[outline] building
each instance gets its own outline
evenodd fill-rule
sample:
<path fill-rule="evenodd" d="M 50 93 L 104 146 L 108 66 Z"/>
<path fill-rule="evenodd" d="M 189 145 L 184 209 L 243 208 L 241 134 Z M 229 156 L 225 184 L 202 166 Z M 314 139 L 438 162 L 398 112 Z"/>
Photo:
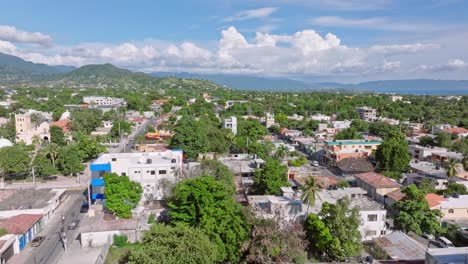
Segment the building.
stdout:
<path fill-rule="evenodd" d="M 432 196 L 428 198 L 434 202 L 430 206 L 431 209 L 437 209 L 441 211 L 443 215 L 442 218 L 444 220 L 452 220 L 456 221 L 463 220 L 468 220 L 468 195 L 463 195 L 455 194 L 451 196 L 442 196 L 434 194 L 429 194 Z"/>
<path fill-rule="evenodd" d="M 0 149 L 4 147 L 8 147 L 13 146 L 13 143 L 9 140 L 2 137 L 1 139 L 0 137 Z"/>
<path fill-rule="evenodd" d="M 391 96 L 390 97 L 391 101 L 393 102 L 402 101 L 403 97 L 401 96 L 393 95 Z"/>
<path fill-rule="evenodd" d="M 15 254 L 14 247 L 15 241 L 16 243 L 16 239 L 15 235 L 9 234 L 7 234 L 0 237 L 0 263 L 8 263 L 9 259 Z"/>
<path fill-rule="evenodd" d="M 290 138 L 302 136 L 303 132 L 299 130 L 295 130 L 284 128 L 283 127 L 280 131 L 280 135 L 284 138 Z"/>
<path fill-rule="evenodd" d="M 231 107 L 235 104 L 249 103 L 248 102 L 250 101 L 240 100 L 228 100 L 227 102 L 226 100 L 226 105 L 225 107 L 226 109 Z"/>
<path fill-rule="evenodd" d="M 357 108 L 358 113 L 360 117 L 360 119 L 366 121 L 371 122 L 377 119 L 377 111 L 375 108 L 365 107 L 359 107 L 361 108 Z"/>
<path fill-rule="evenodd" d="M 428 175 L 417 173 L 405 173 L 404 176 L 405 177 L 404 184 L 407 185 L 414 184 L 418 186 L 420 186 L 421 182 L 423 182 L 423 180 L 430 181 L 432 182 L 435 189 L 438 190 L 446 190 L 448 185 L 448 177 L 445 175 Z"/>
<path fill-rule="evenodd" d="M 356 184 L 367 191 L 367 195 L 373 199 L 379 202 L 384 203 L 385 195 L 396 190 L 400 189 L 400 184 L 389 178 L 383 175 L 372 172 L 360 174 L 356 174 Z"/>
<path fill-rule="evenodd" d="M 265 126 L 268 128 L 274 125 L 275 125 L 275 115 L 272 113 L 268 113 L 270 112 L 266 113 L 265 120 Z"/>
<path fill-rule="evenodd" d="M 104 194 L 104 182 L 103 175 L 106 173 L 115 173 L 121 176 L 127 176 L 131 180 L 140 183 L 143 188 L 143 197 L 145 201 L 160 200 L 164 199 L 167 185 L 175 183 L 181 175 L 183 168 L 183 154 L 182 150 L 165 150 L 167 151 L 156 152 L 134 153 L 108 153 L 102 154 L 90 164 L 90 168 L 92 176 L 91 184 L 92 200 L 105 199 Z"/>
<path fill-rule="evenodd" d="M 375 244 L 385 252 L 392 260 L 399 261 L 424 261 L 426 252 L 427 248 L 427 245 L 423 245 L 409 236 L 403 232 L 399 231 L 395 231 L 385 236 L 374 239 Z"/>
<path fill-rule="evenodd" d="M 317 113 L 317 114 L 312 115 L 309 117 L 313 120 L 320 121 L 324 121 L 328 122 L 331 121 L 331 117 L 329 116 Z"/>
<path fill-rule="evenodd" d="M 28 145 L 32 144 L 34 139 L 36 138 L 40 140 L 49 141 L 50 139 L 50 127 L 49 122 L 51 121 L 51 117 L 48 113 L 44 113 L 35 111 L 29 111 L 24 114 L 15 114 L 16 141 L 17 142 L 22 142 Z"/>
<path fill-rule="evenodd" d="M 338 162 L 343 159 L 347 158 L 366 157 L 371 155 L 374 150 L 381 144 L 381 141 L 373 140 L 335 140 L 331 141 L 325 141 L 324 148 L 326 152 L 325 156 L 328 163 L 334 163 Z"/>
<path fill-rule="evenodd" d="M 341 121 L 333 121 L 331 124 L 333 128 L 334 128 L 338 131 L 350 128 L 351 126 L 351 121 L 349 120 L 345 120 Z"/>
<path fill-rule="evenodd" d="M 409 147 L 409 151 L 412 157 L 420 161 L 426 161 L 430 159 L 432 155 L 433 152 L 442 152 L 448 150 L 444 148 L 434 147 L 426 147 L 418 145 L 410 145 Z"/>
<path fill-rule="evenodd" d="M 225 118 L 223 123 L 225 128 L 229 129 L 235 136 L 237 133 L 237 117 L 233 116 L 232 116 L 228 118 Z"/>
<path fill-rule="evenodd" d="M 413 160 L 411 161 L 410 162 L 410 167 L 413 173 L 417 173 L 429 176 L 442 177 L 446 176 L 446 169 L 442 168 L 441 166 L 431 162 Z"/>
<path fill-rule="evenodd" d="M 14 252 L 16 254 L 23 250 L 37 235 L 41 229 L 42 225 L 41 218 L 42 220 L 42 214 L 21 214 L 19 215 L 13 216 L 6 219 L 0 219 L 0 228 L 5 229 L 8 233 L 15 236 L 15 241 L 13 245 Z"/>
<path fill-rule="evenodd" d="M 98 108 L 104 111 L 107 111 L 113 109 L 119 109 L 120 107 L 124 107 L 128 104 L 126 102 L 123 98 L 119 98 L 100 96 L 87 96 L 83 97 L 83 102 L 91 106 L 89 107 L 92 108 Z"/>
<path fill-rule="evenodd" d="M 164 99 L 159 99 L 157 100 L 152 100 L 151 103 L 151 108 L 153 111 L 160 112 L 162 109 L 163 105 L 169 101 L 170 100 Z"/>
<path fill-rule="evenodd" d="M 451 248 L 432 248 L 428 249 L 426 253 L 425 264 L 448 264 L 446 263 L 455 264 L 466 264 L 468 261 L 468 247 L 453 247 Z"/>

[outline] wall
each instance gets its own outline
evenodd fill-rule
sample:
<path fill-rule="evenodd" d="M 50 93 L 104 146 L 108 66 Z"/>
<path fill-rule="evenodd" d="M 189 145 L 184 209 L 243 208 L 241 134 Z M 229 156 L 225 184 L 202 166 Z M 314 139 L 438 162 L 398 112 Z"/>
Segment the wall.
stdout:
<path fill-rule="evenodd" d="M 361 219 L 361 223 L 359 227 L 363 241 L 371 240 L 382 235 L 382 231 L 387 229 L 385 223 L 386 219 L 386 211 L 384 210 L 377 210 L 373 211 L 361 211 L 359 212 Z M 368 221 L 368 215 L 375 215 L 373 214 L 377 215 L 377 221 Z M 366 235 L 366 231 L 376 231 L 376 235 Z"/>
<path fill-rule="evenodd" d="M 80 235 L 80 239 L 81 245 L 83 248 L 94 247 L 104 246 L 108 241 L 109 237 L 112 244 L 113 240 L 113 235 L 121 235 L 123 234 L 127 236 L 129 242 L 135 242 L 137 239 L 136 230 L 112 230 L 110 231 L 93 232 L 81 233 Z"/>

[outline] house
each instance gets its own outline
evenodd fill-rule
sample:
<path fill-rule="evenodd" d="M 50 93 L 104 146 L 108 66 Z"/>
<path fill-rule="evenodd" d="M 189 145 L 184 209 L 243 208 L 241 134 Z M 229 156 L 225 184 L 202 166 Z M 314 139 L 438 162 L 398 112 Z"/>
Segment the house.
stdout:
<path fill-rule="evenodd" d="M 166 192 L 165 186 L 167 182 L 174 183 L 178 180 L 183 168 L 183 154 L 182 150 L 165 150 L 167 151 L 153 152 L 119 153 L 106 153 L 102 154 L 90 164 L 91 176 L 92 174 L 91 184 L 92 200 L 104 199 L 104 182 L 103 175 L 106 173 L 115 173 L 121 176 L 127 176 L 131 180 L 140 183 L 143 188 L 143 197 L 145 201 L 162 200 Z"/>
<path fill-rule="evenodd" d="M 332 127 L 336 129 L 338 131 L 343 130 L 351 127 L 351 121 L 349 120 L 344 120 L 342 121 L 334 121 L 331 123 Z"/>
<path fill-rule="evenodd" d="M 381 141 L 375 140 L 334 140 L 332 141 L 325 141 L 324 148 L 326 152 L 325 159 L 326 157 L 325 163 L 332 164 L 338 162 L 343 159 L 347 158 L 364 157 L 370 156 L 375 149 L 381 144 Z"/>
<path fill-rule="evenodd" d="M 450 127 L 452 128 L 448 128 L 444 129 L 444 132 L 448 133 L 450 135 L 457 135 L 459 139 L 460 138 L 463 138 L 468 136 L 468 129 L 461 127 Z"/>
<path fill-rule="evenodd" d="M 225 109 L 227 109 L 231 107 L 235 104 L 240 104 L 247 103 L 250 101 L 240 100 L 229 100 L 225 102 L 227 103 L 226 104 Z"/>
<path fill-rule="evenodd" d="M 429 205 L 431 209 L 437 209 L 441 211 L 443 215 L 442 218 L 444 220 L 452 220 L 456 221 L 461 220 L 468 220 L 468 195 L 463 195 L 455 194 L 451 196 L 442 196 L 434 194 L 428 194 L 425 198 L 431 201 Z"/>
<path fill-rule="evenodd" d="M 35 138 L 46 141 L 50 141 L 50 127 L 49 123 L 52 119 L 50 113 L 45 113 L 37 111 L 30 110 L 24 114 L 15 114 L 16 142 L 22 142 L 28 145 L 32 144 Z"/>
<path fill-rule="evenodd" d="M 104 111 L 108 111 L 112 109 L 116 110 L 127 105 L 127 103 L 123 98 L 119 98 L 100 96 L 86 96 L 82 98 L 84 103 L 89 105 L 90 108 L 96 108 L 100 109 Z"/>
<path fill-rule="evenodd" d="M 360 117 L 360 119 L 366 121 L 371 122 L 377 119 L 377 111 L 375 108 L 365 107 L 360 107 L 356 109 Z"/>
<path fill-rule="evenodd" d="M 274 125 L 275 125 L 275 117 L 274 113 L 268 113 L 270 112 L 266 113 L 265 118 L 265 126 L 268 128 Z"/>
<path fill-rule="evenodd" d="M 302 135 L 302 131 L 298 130 L 291 130 L 286 128 L 282 128 L 280 131 L 280 135 L 285 138 L 289 138 L 298 137 Z"/>
<path fill-rule="evenodd" d="M 67 133 L 71 131 L 71 124 L 70 120 L 66 119 L 61 120 L 55 121 L 51 123 L 51 126 L 56 126 L 61 128 L 64 133 Z"/>
<path fill-rule="evenodd" d="M 450 263 L 463 264 L 467 263 L 467 257 L 468 247 L 453 247 L 449 248 L 429 248 L 426 252 L 425 264 L 445 264 Z"/>
<path fill-rule="evenodd" d="M 367 172 L 369 173 L 358 174 L 355 176 L 356 180 L 356 185 L 366 190 L 368 196 L 377 201 L 383 203 L 385 198 L 384 196 L 393 191 L 400 189 L 400 184 L 389 178 L 383 175 L 372 172 Z"/>
<path fill-rule="evenodd" d="M 331 121 L 331 117 L 329 116 L 318 113 L 310 116 L 311 120 L 321 121 L 325 121 L 327 122 Z"/>
<path fill-rule="evenodd" d="M 0 237 L 0 263 L 9 263 L 10 258 L 15 254 L 14 247 L 16 239 L 16 236 L 11 234 L 7 234 Z"/>
<path fill-rule="evenodd" d="M 296 114 L 291 115 L 293 116 L 287 116 L 287 119 L 291 120 L 302 121 L 304 118 L 304 116 Z"/>
<path fill-rule="evenodd" d="M 228 118 L 225 118 L 223 123 L 224 127 L 230 130 L 231 130 L 232 134 L 235 135 L 237 134 L 237 117 L 233 116 L 232 116 Z"/>
<path fill-rule="evenodd" d="M 410 162 L 410 166 L 411 170 L 413 173 L 417 173 L 429 176 L 439 177 L 443 177 L 446 176 L 446 169 L 443 168 L 438 165 L 431 162 L 421 161 L 415 160 L 411 160 Z"/>
<path fill-rule="evenodd" d="M 448 150 L 444 148 L 434 147 L 426 147 L 418 145 L 409 145 L 409 151 L 412 157 L 420 161 L 426 161 L 430 159 L 432 155 L 433 152 L 440 152 Z"/>
<path fill-rule="evenodd" d="M 42 227 L 42 214 L 22 214 L 14 216 L 4 219 L 0 219 L 0 228 L 5 229 L 8 233 L 15 236 L 15 241 L 13 247 L 15 254 L 17 254 L 23 250 L 36 236 L 40 231 Z"/>
<path fill-rule="evenodd" d="M 350 158 L 346 158 L 342 159 L 336 163 L 336 167 L 340 170 L 341 175 L 357 174 L 374 171 L 374 167 L 367 157 L 352 157 Z"/>
<path fill-rule="evenodd" d="M 407 173 L 403 174 L 405 178 L 404 183 L 406 185 L 414 184 L 418 186 L 420 186 L 420 185 L 423 180 L 427 180 L 432 182 L 435 189 L 438 190 L 446 190 L 448 185 L 448 177 L 445 175 L 428 175 L 417 173 Z"/>
<path fill-rule="evenodd" d="M 390 97 L 391 101 L 393 102 L 402 101 L 403 97 L 401 96 L 393 95 L 391 96 Z"/>
<path fill-rule="evenodd" d="M 396 231 L 384 236 L 376 238 L 373 240 L 377 246 L 385 252 L 392 260 L 401 261 L 421 261 L 424 263 L 425 256 L 427 248 L 427 245 L 423 245 L 418 242 L 401 231 Z"/>
<path fill-rule="evenodd" d="M 169 101 L 170 100 L 164 99 L 159 99 L 157 100 L 152 100 L 151 103 L 151 107 L 150 107 L 153 111 L 158 112 L 160 112 L 162 109 L 163 105 Z"/>

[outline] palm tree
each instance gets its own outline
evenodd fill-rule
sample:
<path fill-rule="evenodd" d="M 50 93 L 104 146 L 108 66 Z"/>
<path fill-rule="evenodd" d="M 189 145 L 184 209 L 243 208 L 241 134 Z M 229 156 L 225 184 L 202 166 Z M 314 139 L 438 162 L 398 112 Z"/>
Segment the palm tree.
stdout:
<path fill-rule="evenodd" d="M 456 176 L 457 172 L 456 168 L 457 164 L 456 160 L 452 159 L 450 159 L 448 160 L 447 169 L 447 175 L 449 179 L 450 179 L 455 176 Z"/>
<path fill-rule="evenodd" d="M 289 154 L 289 151 L 287 147 L 283 144 L 281 144 L 277 149 L 275 155 L 278 158 L 282 160 Z"/>
<path fill-rule="evenodd" d="M 42 142 L 41 138 L 37 135 L 35 135 L 30 139 L 32 139 L 32 143 L 35 147 L 36 152 L 37 151 L 42 143 Z"/>
<path fill-rule="evenodd" d="M 462 160 L 462 165 L 465 171 L 468 171 L 468 153 L 465 153 Z"/>
<path fill-rule="evenodd" d="M 312 204 L 313 207 L 315 204 L 316 198 L 318 198 L 321 200 L 320 196 L 318 194 L 320 188 L 319 188 L 315 178 L 313 177 L 307 177 L 305 183 L 301 188 L 303 190 L 303 194 L 301 196 L 302 201 L 308 204 L 307 211 L 306 213 L 308 214 L 309 208 Z"/>
<path fill-rule="evenodd" d="M 57 158 L 59 151 L 60 148 L 59 147 L 56 143 L 49 143 L 44 147 L 43 151 L 46 156 L 48 156 L 51 161 L 52 161 L 53 167 L 55 167 L 55 159 Z"/>

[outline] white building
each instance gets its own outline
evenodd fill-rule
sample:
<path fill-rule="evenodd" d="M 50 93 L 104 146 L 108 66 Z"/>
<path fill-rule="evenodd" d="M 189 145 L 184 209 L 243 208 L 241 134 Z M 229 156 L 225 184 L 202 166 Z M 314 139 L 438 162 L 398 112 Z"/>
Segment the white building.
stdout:
<path fill-rule="evenodd" d="M 331 121 L 331 117 L 326 115 L 320 114 L 315 114 L 310 116 L 310 118 L 313 120 L 320 121 L 324 121 L 328 122 Z"/>
<path fill-rule="evenodd" d="M 50 125 L 49 123 L 52 119 L 50 113 L 45 113 L 37 111 L 30 110 L 24 114 L 15 114 L 16 142 L 23 142 L 28 145 L 32 144 L 35 137 L 41 140 L 49 141 L 50 137 Z"/>
<path fill-rule="evenodd" d="M 118 98 L 101 96 L 87 96 L 83 97 L 83 102 L 87 104 L 91 105 L 91 107 L 101 108 L 112 109 L 117 109 L 121 107 L 123 107 L 127 105 L 126 101 L 122 98 Z"/>
<path fill-rule="evenodd" d="M 358 113 L 361 119 L 365 121 L 372 121 L 376 120 L 377 116 L 377 110 L 373 108 L 367 107 L 359 107 L 361 108 L 357 108 Z"/>
<path fill-rule="evenodd" d="M 183 154 L 182 150 L 165 150 L 167 151 L 155 152 L 129 153 L 106 153 L 99 156 L 90 166 L 92 177 L 91 185 L 92 187 L 92 200 L 104 199 L 104 184 L 103 175 L 106 173 L 115 173 L 121 176 L 128 176 L 130 180 L 140 183 L 143 188 L 143 196 L 144 200 L 162 200 L 169 185 L 173 184 L 178 180 L 183 168 Z"/>
<path fill-rule="evenodd" d="M 439 152 L 446 151 L 448 150 L 444 148 L 434 147 L 426 147 L 418 145 L 410 145 L 409 147 L 409 151 L 411 155 L 413 158 L 418 160 L 421 161 L 429 160 L 431 157 L 433 152 Z"/>
<path fill-rule="evenodd" d="M 253 195 L 246 197 L 254 212 L 259 217 L 269 218 L 278 217 L 286 221 L 295 220 L 303 221 L 308 214 L 318 214 L 322 208 L 324 202 L 335 204 L 340 199 L 347 197 L 350 199 L 352 207 L 358 208 L 361 222 L 359 228 L 363 242 L 386 234 L 386 211 L 382 205 L 365 196 L 366 191 L 357 187 L 334 190 L 320 190 L 317 194 L 315 205 L 310 207 L 301 201 L 301 193 L 293 191 L 291 187 L 282 187 L 283 196 L 265 195 Z"/>
<path fill-rule="evenodd" d="M 351 124 L 351 121 L 349 120 L 345 120 L 341 121 L 333 121 L 332 123 L 332 127 L 336 129 L 337 130 L 341 130 L 345 129 L 350 128 Z"/>
<path fill-rule="evenodd" d="M 231 131 L 235 136 L 237 133 L 237 117 L 233 116 L 224 119 L 224 127 L 231 130 Z"/>
<path fill-rule="evenodd" d="M 268 112 L 267 114 L 266 112 L 265 120 L 265 124 L 267 128 L 271 127 L 271 126 L 275 125 L 275 118 L 274 114 Z"/>
<path fill-rule="evenodd" d="M 392 102 L 402 101 L 403 97 L 401 96 L 394 95 L 390 97 L 390 98 Z"/>

